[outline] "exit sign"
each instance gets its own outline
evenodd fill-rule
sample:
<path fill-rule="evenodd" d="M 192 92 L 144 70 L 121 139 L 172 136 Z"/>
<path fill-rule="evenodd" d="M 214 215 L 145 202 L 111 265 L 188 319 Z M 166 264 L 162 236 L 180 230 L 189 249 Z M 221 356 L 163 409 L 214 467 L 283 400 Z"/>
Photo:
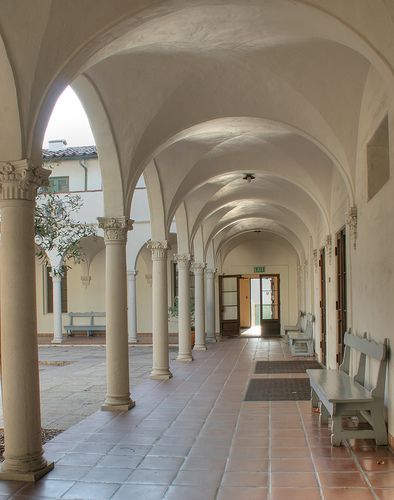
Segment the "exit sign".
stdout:
<path fill-rule="evenodd" d="M 254 268 L 254 272 L 257 273 L 264 273 L 265 271 L 265 266 L 257 266 L 255 267 Z"/>

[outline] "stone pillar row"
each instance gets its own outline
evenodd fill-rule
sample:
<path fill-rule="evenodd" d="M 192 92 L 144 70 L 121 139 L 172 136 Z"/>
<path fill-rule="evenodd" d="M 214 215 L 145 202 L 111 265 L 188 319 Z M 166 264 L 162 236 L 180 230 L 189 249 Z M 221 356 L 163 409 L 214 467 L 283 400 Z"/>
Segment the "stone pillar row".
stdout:
<path fill-rule="evenodd" d="M 174 256 L 178 266 L 178 344 L 179 348 L 178 352 L 177 361 L 188 362 L 193 360 L 191 348 L 191 333 L 190 300 L 190 272 L 191 256 L 188 254 L 179 254 Z"/>
<path fill-rule="evenodd" d="M 152 333 L 153 355 L 153 365 L 151 375 L 152 379 L 166 380 L 172 377 L 169 367 L 168 334 L 168 312 L 167 289 L 167 259 L 168 245 L 167 241 L 149 241 L 148 248 L 152 254 Z"/>
<path fill-rule="evenodd" d="M 206 350 L 207 348 L 205 342 L 205 312 L 204 289 L 204 275 L 205 263 L 197 263 L 195 262 L 192 267 L 194 273 L 195 287 L 195 339 L 194 350 Z"/>
<path fill-rule="evenodd" d="M 99 227 L 103 229 L 106 249 L 106 344 L 107 394 L 102 409 L 124 411 L 133 407 L 135 403 L 130 397 L 129 375 L 128 338 L 127 309 L 127 287 L 126 252 L 127 232 L 132 229 L 132 221 L 123 216 L 98 218 Z"/>
<path fill-rule="evenodd" d="M 136 278 L 138 274 L 138 270 L 132 270 L 127 272 L 128 282 L 128 324 L 129 332 L 128 341 L 131 343 L 138 343 L 137 334 L 137 318 L 136 295 Z"/>
<path fill-rule="evenodd" d="M 53 463 L 48 463 L 44 457 L 41 442 L 41 428 L 36 306 L 34 210 L 36 191 L 39 186 L 48 185 L 49 171 L 33 165 L 27 160 L 0 162 L 1 254 L 1 276 L 0 283 L 2 307 L 1 324 L 2 395 L 3 403 L 5 447 L 4 459 L 0 471 L 0 479 L 31 481 L 38 479 L 53 468 Z"/>

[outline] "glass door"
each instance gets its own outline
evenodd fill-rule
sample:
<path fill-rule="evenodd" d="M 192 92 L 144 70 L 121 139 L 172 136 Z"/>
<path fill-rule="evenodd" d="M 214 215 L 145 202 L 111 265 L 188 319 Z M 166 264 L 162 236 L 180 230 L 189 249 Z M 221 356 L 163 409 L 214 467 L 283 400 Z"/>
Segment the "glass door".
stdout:
<path fill-rule="evenodd" d="M 280 284 L 279 275 L 264 275 L 260 277 L 261 283 L 261 322 L 262 336 L 280 336 Z"/>
<path fill-rule="evenodd" d="M 219 284 L 220 306 L 220 318 L 221 334 L 224 336 L 237 336 L 240 334 L 239 305 L 239 276 L 220 276 Z"/>

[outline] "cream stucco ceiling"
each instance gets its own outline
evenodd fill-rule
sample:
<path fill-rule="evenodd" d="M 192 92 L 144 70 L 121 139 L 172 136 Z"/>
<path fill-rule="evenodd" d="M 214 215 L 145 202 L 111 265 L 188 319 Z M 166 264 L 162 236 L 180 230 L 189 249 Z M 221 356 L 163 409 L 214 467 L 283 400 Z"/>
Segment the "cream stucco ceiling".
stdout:
<path fill-rule="evenodd" d="M 310 237 L 315 241 L 329 232 L 334 200 L 343 199 L 348 207 L 354 205 L 357 174 L 358 119 L 365 106 L 365 92 L 372 75 L 384 92 L 393 92 L 394 38 L 391 2 L 355 0 L 336 2 L 329 0 L 155 0 L 101 0 L 77 2 L 2 0 L 0 4 L 1 33 L 0 58 L 3 95 L 1 111 L 8 125 L 0 136 L 0 147 L 5 158 L 28 156 L 38 162 L 42 138 L 52 106 L 65 85 L 72 83 L 86 108 L 96 140 L 103 174 L 105 210 L 108 215 L 129 214 L 134 188 L 141 174 L 145 171 L 152 215 L 152 237 L 167 237 L 171 222 L 175 216 L 182 248 L 192 248 L 192 240 L 198 233 L 200 245 L 222 246 L 236 235 L 259 229 L 278 233 L 304 252 Z M 241 177 L 249 171 L 256 179 L 248 185 Z"/>

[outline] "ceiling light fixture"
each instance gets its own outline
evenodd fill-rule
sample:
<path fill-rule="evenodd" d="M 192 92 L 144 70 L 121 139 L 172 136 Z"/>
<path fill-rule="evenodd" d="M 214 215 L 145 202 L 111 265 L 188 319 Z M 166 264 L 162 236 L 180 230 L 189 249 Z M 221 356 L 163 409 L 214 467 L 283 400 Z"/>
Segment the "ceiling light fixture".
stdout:
<path fill-rule="evenodd" d="M 246 180 L 248 184 L 249 183 L 256 178 L 255 177 L 252 173 L 246 173 L 243 178 L 243 180 Z"/>

